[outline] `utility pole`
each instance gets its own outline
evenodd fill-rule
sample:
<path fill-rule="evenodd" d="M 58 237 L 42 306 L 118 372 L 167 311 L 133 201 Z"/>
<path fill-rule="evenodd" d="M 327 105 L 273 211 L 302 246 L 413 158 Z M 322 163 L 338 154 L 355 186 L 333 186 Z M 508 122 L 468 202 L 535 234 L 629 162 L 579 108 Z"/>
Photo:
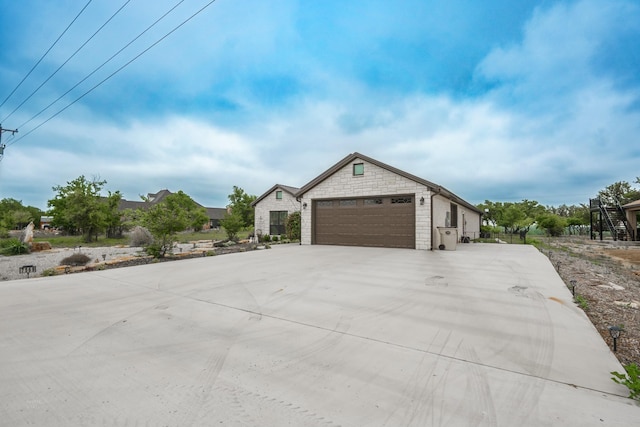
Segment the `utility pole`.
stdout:
<path fill-rule="evenodd" d="M 7 132 L 11 132 L 12 134 L 13 135 L 19 131 L 16 129 L 4 129 L 0 123 L 0 162 L 2 159 L 4 154 L 4 150 L 6 147 L 6 145 L 2 143 L 2 133 Z"/>

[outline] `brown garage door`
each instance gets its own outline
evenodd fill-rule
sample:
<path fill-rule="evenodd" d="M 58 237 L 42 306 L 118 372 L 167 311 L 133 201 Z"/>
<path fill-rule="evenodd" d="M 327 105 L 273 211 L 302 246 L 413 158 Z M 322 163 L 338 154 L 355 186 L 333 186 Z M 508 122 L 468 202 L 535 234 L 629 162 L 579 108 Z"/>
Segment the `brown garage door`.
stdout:
<path fill-rule="evenodd" d="M 415 197 L 409 195 L 313 201 L 313 216 L 314 244 L 365 246 L 408 248 L 415 248 Z"/>

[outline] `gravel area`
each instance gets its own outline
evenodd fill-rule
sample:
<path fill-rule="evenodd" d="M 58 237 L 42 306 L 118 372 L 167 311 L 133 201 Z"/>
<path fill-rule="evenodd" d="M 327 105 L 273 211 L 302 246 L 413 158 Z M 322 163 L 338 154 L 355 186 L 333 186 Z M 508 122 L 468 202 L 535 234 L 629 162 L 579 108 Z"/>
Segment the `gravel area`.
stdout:
<path fill-rule="evenodd" d="M 111 261 L 130 257 L 143 254 L 141 247 L 81 247 L 79 248 L 68 248 L 56 249 L 15 256 L 0 256 L 0 281 L 23 279 L 27 279 L 27 274 L 19 272 L 20 267 L 27 265 L 33 265 L 37 268 L 35 273 L 30 273 L 28 277 L 36 277 L 41 276 L 42 272 L 48 269 L 58 267 L 63 259 L 78 252 L 88 255 L 94 261 L 103 262 L 103 254 L 104 256 L 104 261 Z"/>
<path fill-rule="evenodd" d="M 575 281 L 575 303 L 583 309 L 604 340 L 613 348 L 613 343 L 609 331 L 609 326 L 622 326 L 624 329 L 618 341 L 616 356 L 622 364 L 636 363 L 640 365 L 640 247 L 637 242 L 592 241 L 587 238 L 571 237 L 544 239 L 545 247 L 542 252 L 547 255 L 567 285 L 571 289 L 571 280 Z"/>

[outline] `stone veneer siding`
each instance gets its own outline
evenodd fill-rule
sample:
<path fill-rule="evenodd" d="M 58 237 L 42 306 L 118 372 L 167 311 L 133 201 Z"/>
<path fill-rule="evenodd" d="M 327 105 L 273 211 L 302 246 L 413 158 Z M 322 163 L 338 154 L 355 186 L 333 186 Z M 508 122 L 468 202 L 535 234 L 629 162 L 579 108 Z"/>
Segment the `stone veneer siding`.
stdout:
<path fill-rule="evenodd" d="M 311 189 L 302 196 L 301 201 L 307 203 L 307 208 L 302 210 L 302 232 L 301 236 L 302 244 L 311 244 L 312 238 L 312 218 L 313 200 L 348 197 L 386 196 L 397 194 L 410 194 L 415 195 L 416 231 L 416 249 L 426 250 L 431 249 L 430 192 L 426 186 L 362 160 L 356 159 Z M 364 163 L 364 176 L 353 176 L 353 163 Z M 425 200 L 424 205 L 420 205 L 419 201 L 422 196 Z"/>
<path fill-rule="evenodd" d="M 255 231 L 261 230 L 263 235 L 270 234 L 270 211 L 287 211 L 289 214 L 300 210 L 300 203 L 288 192 L 280 188 L 277 188 L 258 203 L 255 206 L 255 217 L 254 221 Z M 283 199 L 276 199 L 276 191 L 282 191 Z"/>

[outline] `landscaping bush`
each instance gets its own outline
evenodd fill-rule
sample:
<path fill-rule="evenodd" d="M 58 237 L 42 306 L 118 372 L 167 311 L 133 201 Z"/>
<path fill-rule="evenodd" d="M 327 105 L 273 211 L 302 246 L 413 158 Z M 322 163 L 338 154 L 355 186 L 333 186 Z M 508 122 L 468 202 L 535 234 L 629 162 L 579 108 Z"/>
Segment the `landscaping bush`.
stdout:
<path fill-rule="evenodd" d="M 10 238 L 1 240 L 0 241 L 0 254 L 7 255 L 18 255 L 25 254 L 29 253 L 29 248 L 26 244 L 21 242 L 18 238 Z"/>
<path fill-rule="evenodd" d="M 85 254 L 81 253 L 74 253 L 74 254 L 70 256 L 63 259 L 60 263 L 60 265 L 82 266 L 87 264 L 91 259 L 90 257 Z"/>
<path fill-rule="evenodd" d="M 301 240 L 301 215 L 299 211 L 297 211 L 288 215 L 288 216 L 285 222 L 286 233 L 288 238 L 291 240 Z"/>
<path fill-rule="evenodd" d="M 130 245 L 135 247 L 152 245 L 153 241 L 153 237 L 149 231 L 149 230 L 144 227 L 140 226 L 136 226 L 130 233 Z"/>
<path fill-rule="evenodd" d="M 267 234 L 268 235 L 263 235 L 261 238 L 261 242 L 262 242 L 266 243 L 271 241 L 271 236 Z"/>

